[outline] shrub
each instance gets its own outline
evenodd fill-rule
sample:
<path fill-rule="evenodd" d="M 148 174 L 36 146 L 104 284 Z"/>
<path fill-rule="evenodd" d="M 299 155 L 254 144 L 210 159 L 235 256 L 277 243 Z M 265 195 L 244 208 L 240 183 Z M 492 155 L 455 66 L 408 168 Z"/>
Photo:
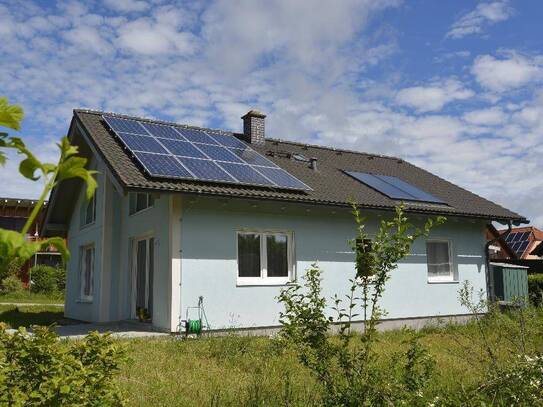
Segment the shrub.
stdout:
<path fill-rule="evenodd" d="M 529 295 L 532 302 L 536 305 L 543 305 L 543 274 L 529 274 L 528 277 L 528 281 Z"/>
<path fill-rule="evenodd" d="M 24 406 L 28 405 L 45 406 L 71 405 L 86 406 L 115 406 L 124 405 L 114 379 L 124 358 L 125 351 L 109 335 L 89 334 L 81 341 L 68 342 L 59 340 L 55 333 L 44 327 L 35 327 L 31 336 L 22 328 L 14 334 L 7 333 L 4 326 L 0 326 L 0 405 Z"/>
<path fill-rule="evenodd" d="M 65 283 L 65 273 L 64 269 L 51 267 L 46 265 L 38 265 L 31 268 L 31 280 L 32 282 L 31 287 L 32 291 L 42 293 L 56 293 L 64 291 Z"/>
<path fill-rule="evenodd" d="M 8 277 L 7 277 L 2 280 L 2 293 L 7 294 L 12 293 L 16 293 L 22 291 L 24 287 L 22 282 L 17 276 L 13 275 Z"/>
<path fill-rule="evenodd" d="M 21 269 L 25 262 L 22 259 L 18 258 L 13 258 L 7 265 L 3 267 L 0 267 L 0 281 L 2 281 L 6 278 L 12 276 L 18 276 L 20 273 Z"/>

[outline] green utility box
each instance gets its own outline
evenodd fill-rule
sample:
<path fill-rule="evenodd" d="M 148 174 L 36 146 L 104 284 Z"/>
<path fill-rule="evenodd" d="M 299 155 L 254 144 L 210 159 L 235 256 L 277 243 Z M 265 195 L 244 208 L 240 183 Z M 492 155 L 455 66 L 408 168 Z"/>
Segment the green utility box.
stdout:
<path fill-rule="evenodd" d="M 503 263 L 491 263 L 491 267 L 493 280 L 494 296 L 497 300 L 507 303 L 512 303 L 521 299 L 528 300 L 528 279 L 527 275 L 528 267 Z"/>

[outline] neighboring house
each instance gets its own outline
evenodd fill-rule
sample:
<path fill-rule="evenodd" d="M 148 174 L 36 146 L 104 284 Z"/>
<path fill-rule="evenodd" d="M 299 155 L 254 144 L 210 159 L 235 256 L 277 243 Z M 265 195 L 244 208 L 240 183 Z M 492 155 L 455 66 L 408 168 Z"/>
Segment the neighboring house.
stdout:
<path fill-rule="evenodd" d="M 507 229 L 497 230 L 490 226 L 487 235 L 487 240 L 494 242 L 491 248 L 494 249 L 491 256 L 492 259 L 529 267 L 531 272 L 543 272 L 543 232 L 537 228 L 532 226 L 518 227 L 512 228 L 508 234 Z"/>
<path fill-rule="evenodd" d="M 21 231 L 26 223 L 30 214 L 35 206 L 36 201 L 28 199 L 10 198 L 0 198 L 0 228 L 10 230 Z M 46 250 L 37 253 L 22 267 L 20 276 L 24 283 L 28 283 L 28 272 L 31 267 L 37 264 L 45 264 L 53 266 L 57 266 L 61 264 L 61 256 L 52 246 Z M 36 220 L 25 237 L 29 240 L 40 240 L 40 229 L 43 219 L 43 208 Z"/>
<path fill-rule="evenodd" d="M 156 329 L 177 332 L 183 319 L 195 317 L 195 307 L 201 295 L 211 329 L 276 327 L 282 306 L 276 301 L 280 290 L 293 280 L 299 280 L 314 261 L 323 269 L 323 291 L 327 298 L 337 293 L 341 298 L 354 274 L 354 255 L 347 241 L 356 235 L 350 204 L 355 200 L 367 218 L 367 232 L 374 235 L 381 220 L 391 216 L 394 207 L 403 201 L 411 221 L 421 226 L 429 216 L 446 215 L 448 222 L 432 230 L 428 239 L 419 239 L 388 282 L 382 303 L 387 312 L 386 319 L 395 324 L 417 324 L 435 317 L 460 317 L 468 313 L 458 302 L 459 281 L 469 280 L 475 289 L 487 290 L 485 225 L 495 222 L 527 223 L 524 217 L 482 198 L 401 159 L 265 138 L 264 114 L 252 111 L 243 117 L 244 134 L 186 126 L 95 111 L 75 110 L 68 136 L 98 172 L 98 190 L 91 201 L 86 203 L 80 181 L 69 180 L 53 190 L 45 223 L 45 235 L 67 233 L 71 259 L 68 265 L 65 313 L 68 318 L 102 322 L 137 318 L 138 309 L 146 309 Z"/>

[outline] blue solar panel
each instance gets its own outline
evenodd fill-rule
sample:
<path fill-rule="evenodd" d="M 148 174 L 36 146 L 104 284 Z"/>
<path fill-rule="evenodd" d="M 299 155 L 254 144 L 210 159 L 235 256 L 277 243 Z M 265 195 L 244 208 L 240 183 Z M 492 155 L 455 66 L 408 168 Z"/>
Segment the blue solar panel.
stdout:
<path fill-rule="evenodd" d="M 221 145 L 228 147 L 238 148 L 245 149 L 247 148 L 247 145 L 241 141 L 233 137 L 215 134 L 209 134 L 210 136 L 211 137 Z"/>
<path fill-rule="evenodd" d="M 109 116 L 103 116 L 104 120 L 122 143 L 150 176 L 243 184 L 250 184 L 289 189 L 310 189 L 309 187 L 254 150 L 247 144 L 231 135 L 214 133 L 208 133 L 203 130 Z"/>
<path fill-rule="evenodd" d="M 148 172 L 156 176 L 172 178 L 185 178 L 189 179 L 194 178 L 173 156 L 168 155 L 144 153 L 140 152 L 135 152 L 136 156 Z"/>
<path fill-rule="evenodd" d="M 516 233 L 509 233 L 506 238 L 506 242 L 512 242 L 516 235 Z"/>
<path fill-rule="evenodd" d="M 198 158 L 206 158 L 205 155 L 192 144 L 188 142 L 168 139 L 159 139 L 160 142 L 174 155 L 187 157 Z"/>
<path fill-rule="evenodd" d="M 518 240 L 527 240 L 529 238 L 530 232 L 528 231 L 529 232 L 524 232 L 522 235 L 521 239 Z"/>
<path fill-rule="evenodd" d="M 396 177 L 381 175 L 374 175 L 377 177 L 414 197 L 417 200 L 426 202 L 443 203 L 443 201 L 428 193 Z"/>
<path fill-rule="evenodd" d="M 235 154 L 245 162 L 249 164 L 257 165 L 262 166 L 273 167 L 278 168 L 275 164 L 261 155 L 255 151 L 251 149 L 246 148 L 242 149 L 235 148 L 231 148 L 228 150 Z"/>
<path fill-rule="evenodd" d="M 162 153 L 166 154 L 167 152 L 155 138 L 146 136 L 142 136 L 128 133 L 124 133 L 118 132 L 119 137 L 127 147 L 134 151 L 150 152 L 157 153 Z"/>
<path fill-rule="evenodd" d="M 210 158 L 217 161 L 223 161 L 243 163 L 243 161 L 237 156 L 224 147 L 204 144 L 198 144 L 198 148 Z"/>
<path fill-rule="evenodd" d="M 529 241 L 525 240 L 520 242 L 518 243 L 520 243 L 518 248 L 516 250 L 517 254 L 520 256 L 523 254 L 527 247 L 529 243 Z"/>
<path fill-rule="evenodd" d="M 160 125 L 151 123 L 141 123 L 145 128 L 152 136 L 157 137 L 178 140 L 182 140 L 187 141 L 184 137 L 171 126 Z"/>
<path fill-rule="evenodd" d="M 179 159 L 186 168 L 193 173 L 196 179 L 207 180 L 223 181 L 230 182 L 235 182 L 237 181 L 233 178 L 211 160 L 206 160 L 181 157 Z"/>
<path fill-rule="evenodd" d="M 413 200 L 413 197 L 409 194 L 400 190 L 392 185 L 375 176 L 371 174 L 355 172 L 346 172 L 351 176 L 361 182 L 367 185 L 381 193 L 384 194 L 393 199 Z"/>
<path fill-rule="evenodd" d="M 132 120 L 122 119 L 114 117 L 104 117 L 110 128 L 116 132 L 122 132 L 138 134 L 149 135 L 148 134 L 139 122 Z"/>
<path fill-rule="evenodd" d="M 522 240 L 523 233 L 521 232 L 517 233 L 516 233 L 512 241 L 514 242 L 518 242 L 518 241 Z"/>
<path fill-rule="evenodd" d="M 304 188 L 305 185 L 300 181 L 282 169 L 278 168 L 262 167 L 254 167 L 256 170 L 265 176 L 277 185 L 280 186 L 287 186 L 293 188 Z"/>
<path fill-rule="evenodd" d="M 393 199 L 400 200 L 416 201 L 438 203 L 442 203 L 444 202 L 428 193 L 425 192 L 395 177 L 357 172 L 352 172 L 346 171 L 347 174 L 383 194 Z"/>
<path fill-rule="evenodd" d="M 202 143 L 215 145 L 219 144 L 217 142 L 203 131 L 199 130 L 188 129 L 182 128 L 177 128 L 178 131 L 188 140 L 195 143 Z"/>
<path fill-rule="evenodd" d="M 232 163 L 222 162 L 218 164 L 231 175 L 239 181 L 243 183 L 253 184 L 274 186 L 274 183 L 269 180 L 263 176 L 250 166 L 249 165 Z"/>

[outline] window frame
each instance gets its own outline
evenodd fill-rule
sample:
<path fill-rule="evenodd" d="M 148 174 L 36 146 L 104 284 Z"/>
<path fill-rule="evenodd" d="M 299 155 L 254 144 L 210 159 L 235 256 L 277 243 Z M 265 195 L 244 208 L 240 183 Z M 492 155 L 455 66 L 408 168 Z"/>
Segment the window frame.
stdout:
<path fill-rule="evenodd" d="M 240 229 L 236 231 L 236 272 L 237 286 L 255 286 L 260 285 L 264 286 L 285 285 L 295 280 L 296 272 L 296 266 L 294 246 L 294 232 L 287 230 L 253 229 Z M 239 277 L 239 271 L 240 262 L 239 259 L 239 236 L 245 234 L 256 234 L 260 236 L 260 277 Z M 277 277 L 271 277 L 267 275 L 268 270 L 267 253 L 267 237 L 272 235 L 285 235 L 287 238 L 287 276 Z"/>
<path fill-rule="evenodd" d="M 428 283 L 453 283 L 457 282 L 456 274 L 454 269 L 453 252 L 453 244 L 451 240 L 447 239 L 427 239 L 425 244 L 426 252 L 427 275 L 427 279 Z M 429 267 L 430 265 L 428 257 L 428 244 L 432 243 L 446 243 L 448 247 L 448 254 L 449 260 L 448 262 L 450 271 L 448 276 L 431 276 Z"/>
<path fill-rule="evenodd" d="M 129 192 L 128 197 L 128 210 L 129 216 L 133 216 L 141 213 L 150 209 L 154 207 L 156 199 L 151 193 L 141 192 Z M 137 211 L 137 194 L 142 194 L 146 195 L 146 207 Z M 134 197 L 134 212 L 131 211 L 132 197 Z"/>
<path fill-rule="evenodd" d="M 96 201 L 97 190 L 93 195 L 90 200 L 88 200 L 84 199 L 82 203 L 83 207 L 83 209 L 81 212 L 81 218 L 80 222 L 81 226 L 81 229 L 88 227 L 94 224 L 96 221 L 97 210 L 96 205 Z M 92 220 L 89 222 L 87 222 L 87 215 L 89 208 L 92 203 Z"/>
<path fill-rule="evenodd" d="M 80 246 L 79 255 L 80 253 L 79 262 L 79 302 L 92 303 L 93 299 L 94 289 L 94 279 L 96 259 L 96 254 L 95 245 L 96 244 L 93 243 Z M 90 295 L 85 295 L 84 283 L 85 283 L 84 273 L 84 269 L 86 262 L 87 250 L 90 250 L 92 254 L 90 276 Z"/>

